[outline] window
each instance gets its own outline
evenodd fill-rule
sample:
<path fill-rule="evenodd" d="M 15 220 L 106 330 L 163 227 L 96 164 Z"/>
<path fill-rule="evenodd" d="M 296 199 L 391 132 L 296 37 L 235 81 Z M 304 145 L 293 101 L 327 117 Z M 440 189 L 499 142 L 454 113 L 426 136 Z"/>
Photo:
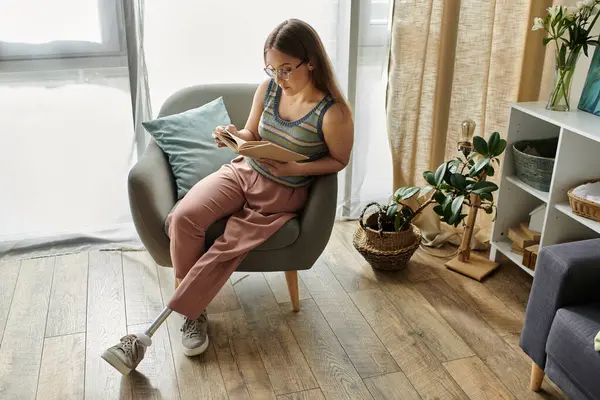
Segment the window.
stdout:
<path fill-rule="evenodd" d="M 125 50 L 122 17 L 122 0 L 19 0 L 0 0 L 0 61 L 9 61 L 47 59 L 58 59 L 82 57 L 104 56 L 124 54 Z"/>

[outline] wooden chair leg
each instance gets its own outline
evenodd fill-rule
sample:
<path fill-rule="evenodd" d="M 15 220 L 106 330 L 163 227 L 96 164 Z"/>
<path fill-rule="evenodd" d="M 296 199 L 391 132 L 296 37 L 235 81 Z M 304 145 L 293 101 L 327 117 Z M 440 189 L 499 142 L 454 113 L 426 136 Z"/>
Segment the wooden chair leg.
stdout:
<path fill-rule="evenodd" d="M 544 370 L 543 370 L 534 362 L 532 362 L 532 367 L 530 381 L 530 389 L 536 392 L 540 390 L 545 374 Z"/>
<path fill-rule="evenodd" d="M 298 276 L 298 272 L 294 270 L 295 271 L 285 271 L 286 280 L 291 300 L 292 306 L 294 312 L 299 312 L 299 297 Z"/>

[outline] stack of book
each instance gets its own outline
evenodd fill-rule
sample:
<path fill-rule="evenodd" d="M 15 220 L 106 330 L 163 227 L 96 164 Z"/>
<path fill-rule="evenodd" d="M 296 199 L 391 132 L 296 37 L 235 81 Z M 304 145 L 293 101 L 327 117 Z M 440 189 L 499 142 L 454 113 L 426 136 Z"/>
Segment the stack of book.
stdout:
<path fill-rule="evenodd" d="M 529 225 L 526 223 L 522 223 L 517 227 L 509 228 L 508 236 L 512 243 L 512 251 L 523 256 L 523 265 L 531 269 L 535 269 L 535 264 L 537 260 L 537 255 L 539 251 L 539 245 L 541 237 L 541 233 L 529 229 Z"/>

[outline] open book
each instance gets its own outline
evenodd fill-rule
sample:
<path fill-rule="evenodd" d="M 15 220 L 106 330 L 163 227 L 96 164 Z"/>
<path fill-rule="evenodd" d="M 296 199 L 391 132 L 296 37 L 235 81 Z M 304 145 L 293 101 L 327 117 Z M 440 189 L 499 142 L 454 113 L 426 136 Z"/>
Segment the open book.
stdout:
<path fill-rule="evenodd" d="M 226 131 L 221 133 L 217 132 L 216 135 L 219 139 L 236 153 L 245 156 L 256 159 L 269 159 L 282 162 L 287 162 L 304 160 L 308 159 L 308 157 L 290 150 L 271 142 L 265 141 L 246 141 Z"/>

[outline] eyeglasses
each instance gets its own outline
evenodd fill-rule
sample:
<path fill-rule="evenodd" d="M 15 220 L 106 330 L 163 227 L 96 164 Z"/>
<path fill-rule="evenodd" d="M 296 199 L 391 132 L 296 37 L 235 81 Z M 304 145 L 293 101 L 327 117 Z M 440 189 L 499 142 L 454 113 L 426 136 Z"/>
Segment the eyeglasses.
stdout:
<path fill-rule="evenodd" d="M 302 65 L 306 62 L 306 60 L 302 60 L 297 66 L 292 69 L 276 69 L 272 67 L 268 67 L 264 68 L 264 70 L 269 77 L 275 79 L 276 75 L 277 76 L 282 80 L 286 81 L 290 79 L 290 74 L 296 70 Z"/>

